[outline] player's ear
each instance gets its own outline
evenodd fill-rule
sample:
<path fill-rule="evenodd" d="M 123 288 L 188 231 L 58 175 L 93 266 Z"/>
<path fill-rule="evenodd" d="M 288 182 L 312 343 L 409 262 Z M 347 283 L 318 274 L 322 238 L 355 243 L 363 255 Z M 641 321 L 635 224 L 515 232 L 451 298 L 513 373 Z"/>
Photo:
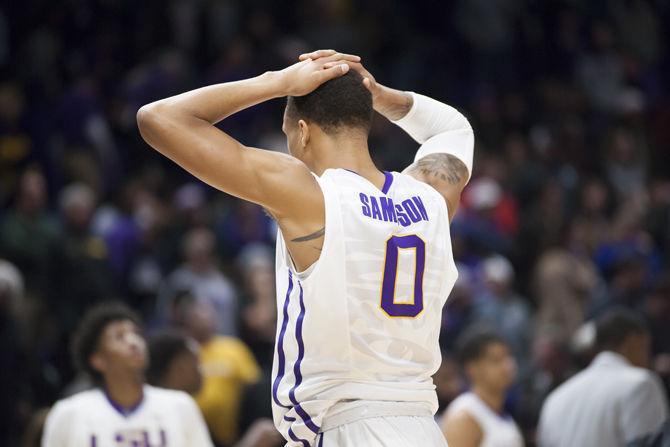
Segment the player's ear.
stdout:
<path fill-rule="evenodd" d="M 106 363 L 104 357 L 99 353 L 93 353 L 89 359 L 89 363 L 93 369 L 97 371 L 102 372 L 105 368 Z"/>
<path fill-rule="evenodd" d="M 300 141 L 302 148 L 305 148 L 309 142 L 310 136 L 310 132 L 309 127 L 305 121 L 301 119 L 298 122 Z"/>

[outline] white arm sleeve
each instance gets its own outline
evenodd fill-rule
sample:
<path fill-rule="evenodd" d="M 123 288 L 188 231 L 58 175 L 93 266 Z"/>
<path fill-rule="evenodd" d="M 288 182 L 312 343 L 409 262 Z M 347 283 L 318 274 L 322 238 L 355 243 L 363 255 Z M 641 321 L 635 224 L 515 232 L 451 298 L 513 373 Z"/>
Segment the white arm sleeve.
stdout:
<path fill-rule="evenodd" d="M 410 135 L 413 139 L 422 144 L 415 157 L 415 161 L 430 154 L 437 153 L 448 153 L 458 158 L 466 165 L 470 177 L 472 170 L 474 146 L 474 133 L 466 117 L 454 108 L 426 96 L 410 92 L 413 98 L 413 104 L 409 112 L 401 119 L 392 121 Z"/>

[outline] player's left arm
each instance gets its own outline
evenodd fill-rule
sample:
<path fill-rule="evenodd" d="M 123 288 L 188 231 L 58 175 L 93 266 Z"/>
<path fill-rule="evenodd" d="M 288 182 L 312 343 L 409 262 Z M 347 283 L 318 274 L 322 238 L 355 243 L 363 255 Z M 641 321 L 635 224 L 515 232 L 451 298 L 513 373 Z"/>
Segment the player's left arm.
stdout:
<path fill-rule="evenodd" d="M 415 156 L 414 163 L 407 167 L 403 172 L 430 185 L 442 195 L 447 203 L 450 221 L 453 217 L 459 205 L 461 193 L 470 179 L 473 161 L 474 145 L 474 133 L 466 117 L 453 107 L 423 95 L 381 87 L 381 91 L 378 96 L 378 102 L 382 103 L 387 117 L 406 132 L 421 145 Z"/>

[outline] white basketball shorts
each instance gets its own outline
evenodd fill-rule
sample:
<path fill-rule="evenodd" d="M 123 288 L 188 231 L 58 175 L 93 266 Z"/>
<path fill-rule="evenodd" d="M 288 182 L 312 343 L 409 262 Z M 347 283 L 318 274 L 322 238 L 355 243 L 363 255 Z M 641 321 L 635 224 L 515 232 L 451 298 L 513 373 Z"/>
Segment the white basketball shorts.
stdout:
<path fill-rule="evenodd" d="M 339 426 L 319 434 L 316 441 L 316 447 L 448 447 L 445 438 L 432 416 L 383 416 L 362 419 Z"/>

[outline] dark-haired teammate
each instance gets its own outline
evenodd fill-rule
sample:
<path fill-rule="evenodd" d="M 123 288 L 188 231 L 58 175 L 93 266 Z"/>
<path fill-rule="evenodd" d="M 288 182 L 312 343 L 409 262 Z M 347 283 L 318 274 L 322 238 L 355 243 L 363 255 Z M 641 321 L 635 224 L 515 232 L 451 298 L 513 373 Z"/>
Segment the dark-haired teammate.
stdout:
<path fill-rule="evenodd" d="M 269 72 L 254 78 L 202 88 L 146 105 L 137 114 L 142 137 L 153 147 L 207 183 L 226 192 L 265 207 L 278 222 L 277 263 L 278 325 L 272 387 L 274 421 L 290 446 L 445 446 L 445 440 L 433 418 L 438 405 L 432 376 L 440 364 L 439 334 L 442 307 L 457 277 L 448 227 L 472 168 L 474 137 L 467 119 L 455 109 L 427 97 L 382 86 L 361 66 L 359 57 L 323 50 L 301 56 L 301 61 L 279 72 Z M 283 120 L 290 155 L 246 147 L 218 129 L 214 124 L 259 102 L 289 96 Z M 391 120 L 421 144 L 413 164 L 402 173 L 379 171 L 368 151 L 368 136 L 374 110 Z"/>
<path fill-rule="evenodd" d="M 506 395 L 516 376 L 516 364 L 506 341 L 496 333 L 486 330 L 475 329 L 464 334 L 459 340 L 457 346 L 459 360 L 469 380 L 470 390 L 456 398 L 448 407 L 442 422 L 443 430 L 450 447 L 523 447 L 524 443 L 520 430 L 510 415 L 505 413 L 503 406 Z"/>
<path fill-rule="evenodd" d="M 89 374 L 96 385 L 94 389 L 82 392 L 57 402 L 48 415 L 42 440 L 42 447 L 85 447 L 212 446 L 204 421 L 193 399 L 187 393 L 155 388 L 144 383 L 144 376 L 147 365 L 147 352 L 138 317 L 125 306 L 118 304 L 105 304 L 94 308 L 85 315 L 75 338 L 73 354 L 78 367 Z"/>

